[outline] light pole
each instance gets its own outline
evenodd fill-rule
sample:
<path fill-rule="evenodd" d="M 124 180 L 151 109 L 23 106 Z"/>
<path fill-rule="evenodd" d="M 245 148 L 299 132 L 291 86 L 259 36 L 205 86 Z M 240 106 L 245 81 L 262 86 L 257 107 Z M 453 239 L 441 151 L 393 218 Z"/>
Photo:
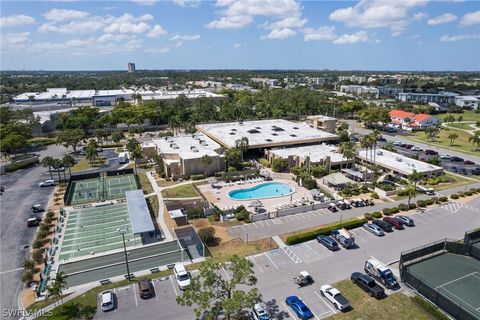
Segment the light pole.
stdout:
<path fill-rule="evenodd" d="M 122 236 L 124 250 L 125 260 L 127 271 L 127 277 L 129 281 L 131 280 L 130 277 L 130 273 L 129 269 L 128 258 L 126 248 L 125 239 L 125 235 L 127 232 L 127 226 L 124 226 L 117 229 L 117 232 L 121 234 Z"/>

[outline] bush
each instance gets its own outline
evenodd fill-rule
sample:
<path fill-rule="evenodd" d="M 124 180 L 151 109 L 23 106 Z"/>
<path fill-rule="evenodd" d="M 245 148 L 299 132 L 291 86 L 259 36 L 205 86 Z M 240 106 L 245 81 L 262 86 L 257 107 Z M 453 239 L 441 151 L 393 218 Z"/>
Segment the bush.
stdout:
<path fill-rule="evenodd" d="M 223 177 L 223 172 L 219 171 L 221 172 L 215 172 L 214 175 L 215 177 L 219 178 Z"/>
<path fill-rule="evenodd" d="M 410 203 L 409 206 L 409 210 L 415 209 L 417 206 L 415 203 Z"/>
<path fill-rule="evenodd" d="M 188 219 L 193 219 L 200 218 L 204 216 L 204 212 L 203 208 L 191 208 L 187 210 L 186 214 Z"/>
<path fill-rule="evenodd" d="M 371 198 L 374 199 L 379 199 L 379 197 L 377 193 L 375 192 L 371 192 L 370 195 Z"/>
<path fill-rule="evenodd" d="M 417 206 L 423 208 L 427 206 L 426 202 L 423 200 L 418 200 L 417 202 Z"/>
<path fill-rule="evenodd" d="M 377 211 L 378 212 L 374 212 L 372 215 L 374 219 L 375 218 L 378 219 L 382 217 L 382 213 Z"/>
<path fill-rule="evenodd" d="M 438 201 L 438 197 L 435 196 L 430 199 L 434 202 L 432 203 L 437 203 Z"/>
<path fill-rule="evenodd" d="M 372 220 L 373 219 L 373 215 L 370 213 L 365 213 L 364 216 L 364 218 L 368 220 Z"/>
<path fill-rule="evenodd" d="M 454 200 L 459 199 L 459 195 L 457 194 L 453 194 L 449 196 L 451 197 L 450 198 Z"/>
<path fill-rule="evenodd" d="M 286 242 L 288 245 L 292 245 L 296 244 L 315 239 L 319 235 L 330 235 L 333 230 L 341 228 L 349 229 L 353 229 L 359 227 L 368 221 L 366 218 L 359 219 L 355 218 L 344 222 L 340 224 L 335 224 L 323 227 L 319 229 L 298 234 L 287 237 Z"/>
<path fill-rule="evenodd" d="M 34 275 L 32 271 L 33 270 L 25 270 L 22 274 L 22 281 L 27 287 L 33 281 Z"/>
<path fill-rule="evenodd" d="M 302 179 L 302 186 L 307 189 L 310 190 L 317 188 L 317 184 L 316 180 L 310 177 L 311 178 L 306 178 Z"/>
<path fill-rule="evenodd" d="M 32 257 L 33 261 L 38 264 L 42 263 L 44 258 L 44 251 L 46 251 L 42 248 L 34 251 L 33 250 Z"/>
<path fill-rule="evenodd" d="M 198 235 L 203 242 L 207 244 L 211 243 L 214 240 L 215 230 L 213 227 L 205 227 L 207 228 L 202 228 L 198 231 Z"/>
<path fill-rule="evenodd" d="M 213 217 L 214 221 L 220 221 L 220 214 L 216 209 L 213 213 Z"/>
<path fill-rule="evenodd" d="M 478 190 L 475 188 L 470 188 L 469 191 L 471 191 L 473 193 L 478 193 Z"/>
<path fill-rule="evenodd" d="M 464 192 L 459 192 L 456 194 L 460 197 L 464 197 L 465 196 Z"/>
<path fill-rule="evenodd" d="M 424 201 L 426 205 L 432 205 L 434 203 L 433 199 L 428 199 Z"/>
<path fill-rule="evenodd" d="M 265 167 L 269 168 L 271 166 L 268 160 L 263 158 L 261 158 L 260 160 L 259 158 L 259 163 Z"/>
<path fill-rule="evenodd" d="M 443 196 L 439 198 L 438 201 L 441 202 L 447 202 L 448 200 L 449 199 L 445 196 Z"/>
<path fill-rule="evenodd" d="M 466 191 L 465 194 L 467 196 L 471 196 L 473 193 L 470 191 Z"/>
<path fill-rule="evenodd" d="M 238 221 L 244 221 L 248 222 L 250 217 L 250 213 L 245 209 L 244 209 L 240 211 L 235 213 L 235 217 L 237 220 Z"/>
<path fill-rule="evenodd" d="M 204 174 L 194 174 L 196 175 L 191 175 L 190 178 L 192 180 L 200 180 L 205 178 Z"/>
<path fill-rule="evenodd" d="M 408 211 L 409 209 L 407 204 L 402 203 L 398 205 L 398 209 L 401 211 Z"/>
<path fill-rule="evenodd" d="M 277 158 L 272 161 L 272 171 L 277 172 L 286 172 L 289 164 L 287 159 L 281 158 Z"/>
<path fill-rule="evenodd" d="M 398 209 L 400 208 L 394 207 L 390 208 L 386 208 L 382 209 L 383 214 L 387 216 L 389 216 L 393 214 L 397 213 L 401 210 Z"/>

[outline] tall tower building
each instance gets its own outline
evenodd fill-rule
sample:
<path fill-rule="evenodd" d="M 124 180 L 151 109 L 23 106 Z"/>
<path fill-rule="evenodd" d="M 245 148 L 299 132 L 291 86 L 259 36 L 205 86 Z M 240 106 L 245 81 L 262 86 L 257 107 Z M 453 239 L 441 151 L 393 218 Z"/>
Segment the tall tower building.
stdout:
<path fill-rule="evenodd" d="M 128 73 L 134 73 L 135 71 L 135 63 L 130 62 L 129 64 L 128 62 Z"/>

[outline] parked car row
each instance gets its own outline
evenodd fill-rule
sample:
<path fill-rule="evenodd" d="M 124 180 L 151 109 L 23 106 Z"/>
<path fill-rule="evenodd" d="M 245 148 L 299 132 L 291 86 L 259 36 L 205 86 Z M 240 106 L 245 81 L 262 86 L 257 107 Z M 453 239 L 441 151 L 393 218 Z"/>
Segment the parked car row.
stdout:
<path fill-rule="evenodd" d="M 373 223 L 365 223 L 362 227 L 366 230 L 377 236 L 384 236 L 385 232 L 391 232 L 395 229 L 400 230 L 404 229 L 404 226 L 413 227 L 415 226 L 413 219 L 406 216 L 400 215 L 393 217 L 384 217 L 383 220 L 376 219 L 371 222 Z"/>

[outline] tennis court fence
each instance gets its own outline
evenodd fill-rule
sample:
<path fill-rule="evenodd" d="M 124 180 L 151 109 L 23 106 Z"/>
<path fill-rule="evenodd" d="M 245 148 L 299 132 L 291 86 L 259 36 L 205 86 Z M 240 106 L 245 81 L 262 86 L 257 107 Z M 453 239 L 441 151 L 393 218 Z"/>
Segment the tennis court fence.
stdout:
<path fill-rule="evenodd" d="M 464 238 L 464 243 L 468 244 L 472 244 L 480 241 L 480 229 L 476 229 L 478 230 L 474 230 L 466 232 Z"/>
<path fill-rule="evenodd" d="M 100 172 L 96 172 L 94 173 L 80 174 L 72 175 L 69 180 L 67 186 L 66 191 L 64 195 L 64 203 L 68 205 L 72 203 L 73 197 L 73 182 L 76 181 L 82 180 L 93 179 L 100 177 Z"/>
<path fill-rule="evenodd" d="M 478 318 L 474 313 L 469 306 L 458 303 L 449 298 L 449 293 L 441 287 L 436 287 L 425 280 L 412 274 L 407 266 L 443 253 L 449 253 L 470 256 L 480 260 L 480 249 L 471 243 L 467 244 L 449 239 L 444 239 L 406 252 L 402 252 L 399 263 L 401 280 L 413 288 L 420 294 L 448 313 L 456 319 L 461 320 L 478 320 Z"/>

